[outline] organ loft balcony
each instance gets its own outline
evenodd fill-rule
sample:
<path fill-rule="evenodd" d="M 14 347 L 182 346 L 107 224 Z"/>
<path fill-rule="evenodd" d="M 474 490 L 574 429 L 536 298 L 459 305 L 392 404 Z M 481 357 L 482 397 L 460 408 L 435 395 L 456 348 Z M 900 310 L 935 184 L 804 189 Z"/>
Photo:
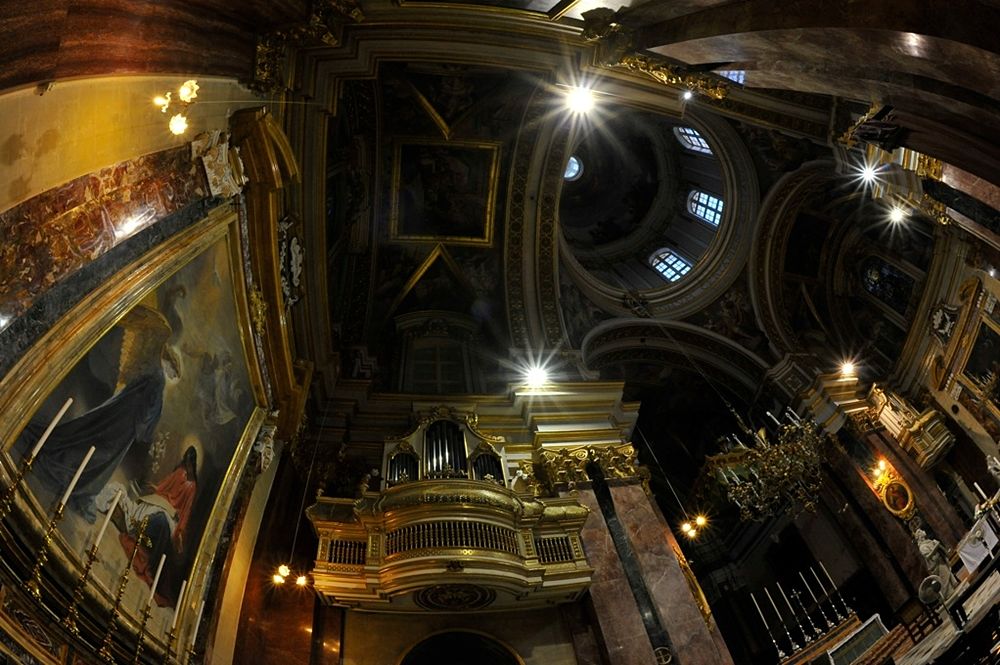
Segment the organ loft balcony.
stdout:
<path fill-rule="evenodd" d="M 366 491 L 357 499 L 320 497 L 306 512 L 320 541 L 312 574 L 315 590 L 327 604 L 385 612 L 494 610 L 535 607 L 577 600 L 589 587 L 592 573 L 581 543 L 581 530 L 590 511 L 571 496 L 538 497 L 529 462 L 512 460 L 505 439 L 478 431 L 476 415 L 458 415 L 440 408 L 421 419 L 416 429 L 404 436 L 385 440 L 381 474 L 385 484 L 381 491 Z"/>

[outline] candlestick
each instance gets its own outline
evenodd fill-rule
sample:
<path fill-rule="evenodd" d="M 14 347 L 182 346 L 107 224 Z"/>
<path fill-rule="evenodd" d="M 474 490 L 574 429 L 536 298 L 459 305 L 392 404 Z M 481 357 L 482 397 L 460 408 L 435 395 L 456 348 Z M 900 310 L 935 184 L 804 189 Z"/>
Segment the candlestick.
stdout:
<path fill-rule="evenodd" d="M 984 501 L 988 501 L 989 499 L 978 483 L 974 481 L 973 484 L 975 488 L 980 495 Z"/>
<path fill-rule="evenodd" d="M 151 612 L 151 606 L 148 602 L 144 608 L 141 621 L 140 630 L 138 634 L 136 647 L 133 658 L 133 665 L 138 665 L 140 661 L 140 657 L 143 649 L 145 635 L 149 617 Z"/>
<path fill-rule="evenodd" d="M 169 665 L 171 656 L 173 643 L 176 636 L 176 629 L 172 626 L 168 634 L 166 645 L 162 662 L 163 665 Z"/>
<path fill-rule="evenodd" d="M 776 614 L 781 622 L 782 627 L 785 631 L 791 645 L 791 649 L 793 653 L 799 650 L 800 646 L 796 643 L 775 604 L 768 590 L 764 587 L 765 592 Z"/>
<path fill-rule="evenodd" d="M 56 528 L 58 523 L 62 518 L 64 506 L 60 503 L 56 508 L 43 536 L 43 541 L 36 556 L 34 565 L 28 579 L 24 583 L 24 587 L 32 596 L 36 601 L 41 602 L 41 571 L 48 558 L 48 551 Z"/>
<path fill-rule="evenodd" d="M 827 626 L 827 630 L 831 630 L 834 626 L 826 614 L 821 604 L 809 585 L 806 578 L 800 570 L 799 574 L 808 592 L 817 606 Z"/>
<path fill-rule="evenodd" d="M 123 490 L 117 490 L 109 507 L 106 516 L 94 541 L 94 546 L 99 547 L 108 526 L 111 521 L 113 513 L 123 495 Z"/>
<path fill-rule="evenodd" d="M 766 411 L 766 415 L 773 421 L 778 428 L 779 428 L 783 425 L 782 424 L 770 411 Z"/>
<path fill-rule="evenodd" d="M 77 483 L 95 451 L 95 447 L 91 446 L 74 475 L 64 494 L 60 500 L 59 505 L 65 506 Z"/>
<path fill-rule="evenodd" d="M 808 612 L 807 612 L 801 599 L 801 594 L 798 590 L 792 589 L 792 596 L 795 597 L 802 613 L 806 618 L 813 631 L 815 637 L 819 638 L 822 634 L 822 631 L 816 626 Z"/>
<path fill-rule="evenodd" d="M 811 638 L 804 629 L 796 613 L 783 589 L 780 585 L 780 582 L 775 582 L 778 588 L 787 605 L 794 620 L 807 645 L 811 642 Z"/>
<path fill-rule="evenodd" d="M 119 584 L 108 625 L 106 629 L 98 655 L 106 662 L 113 663 L 114 659 L 111 649 L 112 639 L 117 627 L 117 623 L 122 600 L 129 578 L 135 558 L 141 544 L 147 547 L 151 547 L 152 543 L 146 536 L 146 531 L 148 527 L 148 516 L 143 518 L 139 525 L 135 542 L 128 560 L 119 579 Z"/>
<path fill-rule="evenodd" d="M 56 415 L 46 428 L 41 436 L 33 448 L 30 453 L 29 458 L 34 459 L 38 454 L 42 447 L 73 402 L 73 398 L 68 398 Z"/>
<path fill-rule="evenodd" d="M 205 601 L 202 600 L 194 623 L 192 627 L 192 632 L 189 644 L 192 651 L 194 650 L 195 641 L 198 634 L 203 613 L 205 606 Z"/>
<path fill-rule="evenodd" d="M 154 578 L 154 580 L 150 588 L 149 598 L 146 605 L 151 605 L 154 599 L 156 590 L 162 571 L 165 561 L 165 554 L 161 554 L 157 569 Z"/>
<path fill-rule="evenodd" d="M 824 593 L 824 594 L 829 601 L 838 621 L 841 622 L 845 620 L 845 618 L 841 613 L 839 609 L 833 601 L 833 598 L 830 592 L 826 590 L 814 568 L 810 567 L 810 571 L 816 580 L 819 587 Z"/>
<path fill-rule="evenodd" d="M 824 572 L 831 584 L 834 590 L 834 592 L 840 600 L 842 606 L 843 604 L 844 610 L 849 617 L 852 611 L 846 604 L 842 595 L 837 587 L 833 582 L 832 578 L 826 568 L 824 564 L 820 561 L 819 563 Z"/>
<path fill-rule="evenodd" d="M 182 584 L 176 603 L 171 626 L 172 631 L 176 626 L 179 614 L 182 607 L 185 593 L 188 581 L 185 579 Z"/>
<path fill-rule="evenodd" d="M 61 625 L 74 635 L 79 635 L 79 630 L 77 625 L 78 615 L 78 605 L 83 599 L 83 593 L 89 579 L 93 565 L 97 557 L 98 550 L 96 541 L 87 552 L 87 556 L 83 572 L 76 584 L 73 591 L 71 602 L 67 610 L 67 614 L 61 622 Z"/>
<path fill-rule="evenodd" d="M 760 607 L 751 591 L 750 596 L 761 618 L 769 637 L 777 651 L 780 659 L 785 657 L 785 654 L 778 644 L 773 635 Z"/>

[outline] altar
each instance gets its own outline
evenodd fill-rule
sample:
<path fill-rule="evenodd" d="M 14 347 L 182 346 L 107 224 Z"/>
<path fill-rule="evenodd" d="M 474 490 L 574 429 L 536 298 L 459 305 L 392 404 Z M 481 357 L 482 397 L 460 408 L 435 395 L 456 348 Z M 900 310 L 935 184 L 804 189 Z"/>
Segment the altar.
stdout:
<path fill-rule="evenodd" d="M 969 575 L 973 574 L 982 563 L 993 556 L 996 556 L 997 545 L 1000 540 L 1000 524 L 993 509 L 981 516 L 972 526 L 969 531 L 956 546 L 957 553 Z"/>

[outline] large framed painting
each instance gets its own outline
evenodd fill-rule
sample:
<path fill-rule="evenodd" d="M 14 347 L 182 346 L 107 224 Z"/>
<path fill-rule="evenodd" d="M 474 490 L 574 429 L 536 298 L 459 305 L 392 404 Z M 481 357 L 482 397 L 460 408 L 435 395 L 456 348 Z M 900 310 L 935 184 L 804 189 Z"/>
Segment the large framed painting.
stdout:
<path fill-rule="evenodd" d="M 188 588 L 182 610 L 193 617 L 222 525 L 217 516 L 225 514 L 265 411 L 266 399 L 250 326 L 238 223 L 227 205 L 127 268 L 77 306 L 38 343 L 0 383 L 0 412 L 21 415 L 0 426 L 7 470 L 17 467 L 66 403 L 72 402 L 43 444 L 24 483 L 35 524 L 45 524 L 91 447 L 90 457 L 66 505 L 50 565 L 80 566 L 106 520 L 107 526 L 92 573 L 95 586 L 109 605 L 135 551 L 121 610 L 137 618 L 151 600 L 148 632 L 154 639 L 168 633 L 182 588 Z"/>
<path fill-rule="evenodd" d="M 396 241 L 445 242 L 456 244 L 487 245 L 492 243 L 499 162 L 499 145 L 472 141 L 409 138 L 397 141 L 394 147 L 390 219 L 390 237 Z"/>
<path fill-rule="evenodd" d="M 983 399 L 992 403 L 995 408 L 1000 409 L 1000 382 L 998 378 L 1000 374 L 1000 331 L 999 333 L 984 316 L 981 322 L 963 370 L 963 374 L 968 377 L 981 394 Z"/>

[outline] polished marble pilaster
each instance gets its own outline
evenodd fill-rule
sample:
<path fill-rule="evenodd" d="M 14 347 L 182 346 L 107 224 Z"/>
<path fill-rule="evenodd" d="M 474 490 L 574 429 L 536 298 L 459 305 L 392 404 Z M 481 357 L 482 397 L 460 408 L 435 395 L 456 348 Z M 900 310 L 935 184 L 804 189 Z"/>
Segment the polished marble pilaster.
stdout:
<path fill-rule="evenodd" d="M 650 498 L 639 484 L 610 486 L 617 515 L 625 527 L 638 559 L 641 574 L 675 650 L 677 658 L 682 665 L 732 665 L 732 658 L 721 639 L 717 641 L 712 630 L 699 609 L 691 588 L 672 548 L 676 544 L 670 531 L 651 502 Z"/>
<path fill-rule="evenodd" d="M 607 652 L 608 661 L 617 665 L 647 665 L 655 662 L 649 639 L 626 575 L 596 497 L 592 490 L 587 489 L 579 491 L 578 500 L 591 511 L 581 531 L 581 537 L 588 561 L 594 570 L 590 593 L 600 633 Z"/>

